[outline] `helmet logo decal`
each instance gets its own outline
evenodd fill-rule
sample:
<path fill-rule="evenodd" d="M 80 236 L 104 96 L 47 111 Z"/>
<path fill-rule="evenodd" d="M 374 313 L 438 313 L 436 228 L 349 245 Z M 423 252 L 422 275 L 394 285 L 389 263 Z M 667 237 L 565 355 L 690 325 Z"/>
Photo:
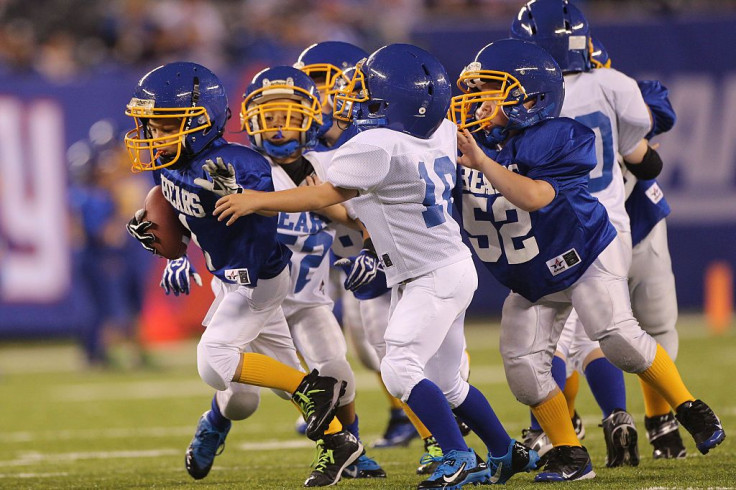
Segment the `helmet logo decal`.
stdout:
<path fill-rule="evenodd" d="M 588 48 L 586 36 L 570 36 L 568 44 L 568 50 L 579 50 Z"/>
<path fill-rule="evenodd" d="M 152 108 L 153 110 L 155 104 L 155 100 L 151 99 L 141 99 L 134 97 L 132 97 L 128 105 L 128 108 L 138 108 L 143 109 L 143 113 L 152 113 Z"/>

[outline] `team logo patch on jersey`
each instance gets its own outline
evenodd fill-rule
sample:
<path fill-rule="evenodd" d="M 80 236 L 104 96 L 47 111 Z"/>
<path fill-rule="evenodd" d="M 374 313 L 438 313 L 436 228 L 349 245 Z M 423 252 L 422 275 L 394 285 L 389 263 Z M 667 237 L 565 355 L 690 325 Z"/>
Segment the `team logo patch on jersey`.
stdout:
<path fill-rule="evenodd" d="M 555 276 L 576 265 L 582 261 L 575 249 L 572 249 L 546 262 L 547 265 L 552 275 Z"/>
<path fill-rule="evenodd" d="M 655 181 L 645 192 L 648 198 L 655 204 L 662 200 L 664 196 L 662 190 Z"/>
<path fill-rule="evenodd" d="M 232 282 L 237 283 L 241 285 L 250 285 L 251 283 L 249 274 L 248 269 L 227 269 L 224 274 L 225 278 Z"/>

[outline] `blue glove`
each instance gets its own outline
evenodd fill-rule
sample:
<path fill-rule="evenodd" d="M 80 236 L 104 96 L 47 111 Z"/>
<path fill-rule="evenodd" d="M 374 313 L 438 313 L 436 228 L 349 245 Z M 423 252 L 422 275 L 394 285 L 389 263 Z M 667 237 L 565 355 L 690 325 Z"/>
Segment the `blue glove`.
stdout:
<path fill-rule="evenodd" d="M 168 296 L 171 291 L 176 297 L 180 294 L 190 294 L 190 276 L 198 286 L 202 286 L 202 281 L 200 276 L 196 271 L 188 259 L 186 255 L 176 260 L 168 260 L 167 265 L 164 271 L 160 285 Z"/>
<path fill-rule="evenodd" d="M 371 282 L 376 277 L 379 265 L 378 257 L 372 250 L 366 249 L 362 249 L 358 256 L 347 258 L 343 258 L 335 261 L 335 265 L 344 268 L 347 274 L 344 286 L 346 290 L 353 291 Z"/>

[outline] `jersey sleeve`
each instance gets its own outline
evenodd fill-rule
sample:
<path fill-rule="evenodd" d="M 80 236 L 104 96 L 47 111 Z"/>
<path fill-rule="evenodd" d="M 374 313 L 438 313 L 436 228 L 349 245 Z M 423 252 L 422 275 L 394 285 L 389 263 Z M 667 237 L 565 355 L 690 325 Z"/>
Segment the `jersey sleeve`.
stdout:
<path fill-rule="evenodd" d="M 270 164 L 265 158 L 256 153 L 251 153 L 238 158 L 238 164 L 233 166 L 236 168 L 236 180 L 239 185 L 245 189 L 250 189 L 260 191 L 274 191 Z"/>
<path fill-rule="evenodd" d="M 524 138 L 518 141 L 516 154 L 513 162 L 517 164 L 521 173 L 532 179 L 547 181 L 557 190 L 568 182 L 586 176 L 596 166 L 595 137 L 593 131 L 581 124 L 567 118 L 560 118 L 540 125 L 527 133 Z"/>
<path fill-rule="evenodd" d="M 351 140 L 337 151 L 327 172 L 327 178 L 334 186 L 349 189 L 355 189 L 361 192 L 369 191 L 382 182 L 388 173 L 391 159 L 389 153 L 383 148 L 353 140 Z"/>
<path fill-rule="evenodd" d="M 651 122 L 650 114 L 641 92 L 635 80 L 619 72 L 609 69 L 611 74 L 615 76 L 608 85 L 616 113 L 618 117 L 618 152 L 624 156 L 629 155 L 650 130 Z"/>
<path fill-rule="evenodd" d="M 653 122 L 651 130 L 646 136 L 647 140 L 659 134 L 669 131 L 674 125 L 676 121 L 676 114 L 668 97 L 668 89 L 660 82 L 656 80 L 642 80 L 637 82 L 645 102 L 648 106 L 652 114 Z"/>

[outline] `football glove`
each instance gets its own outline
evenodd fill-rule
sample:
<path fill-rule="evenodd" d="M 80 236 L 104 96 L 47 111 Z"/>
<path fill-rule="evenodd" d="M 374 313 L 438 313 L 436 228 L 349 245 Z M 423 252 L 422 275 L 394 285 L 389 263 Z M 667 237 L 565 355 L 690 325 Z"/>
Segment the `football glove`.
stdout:
<path fill-rule="evenodd" d="M 190 277 L 198 286 L 202 286 L 201 276 L 198 274 L 186 255 L 174 260 L 168 260 L 167 265 L 164 271 L 160 285 L 168 296 L 172 292 L 177 297 L 180 293 L 188 295 L 190 292 Z"/>
<path fill-rule="evenodd" d="M 144 248 L 154 254 L 157 253 L 153 246 L 155 239 L 154 234 L 145 232 L 152 226 L 152 222 L 143 220 L 146 213 L 145 209 L 139 209 L 134 215 L 132 219 L 127 223 L 126 228 L 129 234 L 139 241 Z"/>
<path fill-rule="evenodd" d="M 221 157 L 217 157 L 215 162 L 208 158 L 202 167 L 209 175 L 212 180 L 200 178 L 194 179 L 194 183 L 205 189 L 210 191 L 221 197 L 236 193 L 242 193 L 242 187 L 237 184 L 234 167 L 231 163 L 225 164 Z"/>
<path fill-rule="evenodd" d="M 344 283 L 345 290 L 354 291 L 370 282 L 376 277 L 379 265 L 378 258 L 374 251 L 367 249 L 362 249 L 358 256 L 347 258 L 343 258 L 335 261 L 335 266 L 343 267 L 346 271 L 347 277 Z"/>

